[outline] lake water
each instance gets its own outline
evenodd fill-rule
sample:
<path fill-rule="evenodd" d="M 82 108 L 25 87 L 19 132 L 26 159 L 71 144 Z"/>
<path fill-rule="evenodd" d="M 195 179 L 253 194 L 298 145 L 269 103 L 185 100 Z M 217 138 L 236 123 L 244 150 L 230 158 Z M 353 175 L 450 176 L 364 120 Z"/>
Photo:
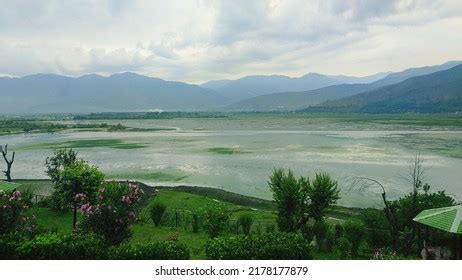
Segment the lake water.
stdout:
<path fill-rule="evenodd" d="M 270 199 L 271 195 L 267 185 L 268 178 L 275 168 L 292 168 L 297 175 L 312 176 L 315 172 L 326 171 L 338 181 L 342 191 L 341 206 L 380 207 L 380 188 L 371 186 L 364 189 L 355 177 L 362 176 L 373 178 L 383 183 L 390 197 L 397 197 L 410 191 L 411 187 L 406 178 L 417 149 L 423 158 L 428 183 L 432 185 L 433 190 L 445 189 L 449 193 L 462 199 L 462 131 L 435 127 L 384 124 L 367 122 L 352 123 L 318 119 L 291 117 L 243 117 L 227 119 L 190 119 L 99 121 L 94 122 L 121 123 L 129 127 L 174 129 L 142 132 L 77 132 L 73 131 L 50 134 L 37 134 L 0 136 L 0 143 L 8 143 L 17 153 L 12 174 L 14 178 L 45 178 L 43 164 L 46 157 L 52 154 L 52 147 L 76 146 L 81 157 L 96 165 L 112 179 L 137 179 L 151 184 L 166 185 L 198 185 L 215 187 L 247 195 Z"/>

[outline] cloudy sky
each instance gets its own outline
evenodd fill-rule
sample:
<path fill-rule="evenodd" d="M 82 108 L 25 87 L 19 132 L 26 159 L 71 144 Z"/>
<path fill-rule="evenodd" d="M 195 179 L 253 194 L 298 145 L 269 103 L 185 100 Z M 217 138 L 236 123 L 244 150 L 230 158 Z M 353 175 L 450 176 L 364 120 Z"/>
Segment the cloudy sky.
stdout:
<path fill-rule="evenodd" d="M 66 1 L 0 0 L 0 75 L 21 76 L 37 73 L 54 73 L 75 76 L 91 73 L 108 74 L 129 71 L 170 80 L 198 83 L 213 79 L 236 78 L 252 74 L 280 74 L 292 76 L 300 76 L 310 72 L 329 74 L 366 75 L 382 71 L 395 71 L 411 67 L 439 64 L 451 60 L 462 60 L 462 1 L 458 0 L 332 0 L 238 1 L 176 0 L 163 1 L 143 0 L 72 0 Z"/>

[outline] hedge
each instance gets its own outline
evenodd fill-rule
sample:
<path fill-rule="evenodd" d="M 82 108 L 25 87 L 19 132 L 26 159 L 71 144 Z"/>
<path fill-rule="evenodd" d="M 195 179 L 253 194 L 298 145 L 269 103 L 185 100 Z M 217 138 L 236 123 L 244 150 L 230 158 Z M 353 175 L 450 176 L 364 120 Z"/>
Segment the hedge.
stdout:
<path fill-rule="evenodd" d="M 245 236 L 243 235 L 217 238 L 209 240 L 206 245 L 206 254 L 208 259 L 219 260 L 285 260 L 312 259 L 311 248 L 309 244 L 301 234 L 287 233 L 268 233 L 266 234 Z"/>

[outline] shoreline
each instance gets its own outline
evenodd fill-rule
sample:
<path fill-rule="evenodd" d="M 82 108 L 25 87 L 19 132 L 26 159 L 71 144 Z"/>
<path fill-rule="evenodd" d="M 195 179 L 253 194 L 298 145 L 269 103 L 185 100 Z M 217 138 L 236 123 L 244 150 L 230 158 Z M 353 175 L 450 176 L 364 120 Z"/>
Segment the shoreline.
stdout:
<path fill-rule="evenodd" d="M 150 185 L 138 180 L 114 180 L 118 182 L 132 182 L 138 184 L 145 192 L 148 196 L 147 199 L 151 198 L 159 190 L 164 190 L 189 193 L 214 199 L 230 203 L 262 210 L 271 211 L 276 211 L 273 202 L 269 200 L 253 197 L 232 192 L 217 188 L 191 185 L 165 186 Z M 351 217 L 360 215 L 365 208 L 355 207 L 348 207 L 336 205 L 328 209 L 327 216 L 338 219 L 346 219 Z M 11 182 L 31 182 L 29 183 L 39 182 L 47 184 L 51 184 L 50 179 L 15 179 Z"/>

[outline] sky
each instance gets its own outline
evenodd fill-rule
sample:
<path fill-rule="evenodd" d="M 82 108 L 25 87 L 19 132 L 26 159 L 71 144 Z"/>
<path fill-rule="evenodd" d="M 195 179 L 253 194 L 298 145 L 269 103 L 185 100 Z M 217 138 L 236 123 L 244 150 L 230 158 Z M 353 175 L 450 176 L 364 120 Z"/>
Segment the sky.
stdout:
<path fill-rule="evenodd" d="M 289 0 L 282 1 L 274 0 L 236 0 L 232 1 L 184 0 L 157 1 L 153 0 L 88 0 L 76 1 L 0 0 L 0 76 L 22 76 L 39 73 L 52 73 L 73 76 L 79 76 L 91 73 L 106 75 L 128 71 L 164 79 L 196 83 L 217 79 L 232 79 L 254 74 L 300 76 L 313 72 L 325 74 L 363 76 L 385 71 L 397 71 L 412 67 L 441 64 L 451 60 L 462 60 L 462 0 Z"/>

